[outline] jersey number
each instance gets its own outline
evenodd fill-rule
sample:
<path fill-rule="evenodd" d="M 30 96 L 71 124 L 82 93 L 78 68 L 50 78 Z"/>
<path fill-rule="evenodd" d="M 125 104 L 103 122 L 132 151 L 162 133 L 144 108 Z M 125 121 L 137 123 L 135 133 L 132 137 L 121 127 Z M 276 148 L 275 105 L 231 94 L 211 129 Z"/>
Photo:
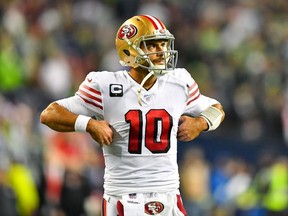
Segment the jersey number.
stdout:
<path fill-rule="evenodd" d="M 153 153 L 165 153 L 169 151 L 170 147 L 170 140 L 171 130 L 173 125 L 173 121 L 171 116 L 166 110 L 162 109 L 151 109 L 145 116 L 146 120 L 145 131 L 145 138 L 144 136 L 145 147 Z M 130 124 L 129 139 L 128 149 L 129 153 L 136 154 L 141 154 L 142 148 L 143 131 L 142 130 L 143 126 L 142 111 L 140 110 L 131 110 L 126 113 L 125 118 L 126 122 Z"/>

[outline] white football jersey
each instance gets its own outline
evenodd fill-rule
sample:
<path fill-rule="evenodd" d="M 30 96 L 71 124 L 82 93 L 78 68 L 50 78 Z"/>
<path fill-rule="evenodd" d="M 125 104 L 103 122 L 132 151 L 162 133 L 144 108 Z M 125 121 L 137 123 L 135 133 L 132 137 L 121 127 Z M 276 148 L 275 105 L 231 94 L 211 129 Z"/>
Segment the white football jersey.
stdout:
<path fill-rule="evenodd" d="M 105 120 L 113 127 L 113 143 L 109 146 L 104 145 L 103 150 L 105 161 L 104 190 L 106 194 L 119 196 L 132 193 L 163 192 L 173 191 L 179 188 L 179 178 L 177 160 L 177 134 L 179 118 L 185 113 L 193 116 L 197 116 L 209 106 L 219 102 L 215 100 L 200 94 L 197 84 L 185 69 L 175 69 L 174 71 L 159 77 L 154 85 L 148 90 L 142 88 L 139 96 L 138 92 L 140 85 L 131 77 L 127 71 L 109 72 L 90 72 L 79 88 L 75 96 L 70 98 L 58 101 L 59 104 L 64 106 L 74 113 L 94 116 L 98 119 Z M 138 95 L 141 99 L 141 106 L 138 102 Z"/>

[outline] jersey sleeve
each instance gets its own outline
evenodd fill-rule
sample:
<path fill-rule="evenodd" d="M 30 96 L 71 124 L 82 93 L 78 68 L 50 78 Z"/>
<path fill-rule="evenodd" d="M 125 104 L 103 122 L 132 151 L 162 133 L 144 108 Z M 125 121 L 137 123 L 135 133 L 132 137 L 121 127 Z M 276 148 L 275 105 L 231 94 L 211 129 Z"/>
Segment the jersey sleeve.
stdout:
<path fill-rule="evenodd" d="M 82 114 L 80 115 L 92 116 L 90 117 L 95 116 L 95 112 L 87 107 L 86 105 L 85 107 L 85 103 L 79 96 L 75 95 L 75 96 L 70 97 L 59 100 L 56 101 L 56 103 L 64 107 L 69 110 L 69 111 L 79 115 Z"/>
<path fill-rule="evenodd" d="M 103 115 L 103 97 L 99 83 L 101 81 L 99 76 L 99 72 L 90 72 L 86 77 L 79 87 L 78 91 L 74 95 L 77 96 L 82 99 L 83 103 L 84 106 L 88 109 L 100 115 Z"/>
<path fill-rule="evenodd" d="M 215 104 L 219 103 L 217 100 L 201 94 L 198 85 L 194 79 L 192 77 L 189 72 L 185 70 L 184 76 L 187 83 L 187 90 L 188 94 L 187 99 L 185 114 L 188 114 L 194 116 L 199 116 L 201 112 L 202 112 L 210 106 Z"/>

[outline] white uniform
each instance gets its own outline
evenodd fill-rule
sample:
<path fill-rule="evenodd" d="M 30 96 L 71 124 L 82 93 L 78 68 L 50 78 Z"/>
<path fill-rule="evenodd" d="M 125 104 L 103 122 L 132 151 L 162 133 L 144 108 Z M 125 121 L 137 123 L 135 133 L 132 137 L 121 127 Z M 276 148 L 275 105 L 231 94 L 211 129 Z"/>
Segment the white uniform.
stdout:
<path fill-rule="evenodd" d="M 219 101 L 206 97 L 200 94 L 197 84 L 185 69 L 175 69 L 174 71 L 159 77 L 154 85 L 148 90 L 142 88 L 140 94 L 142 106 L 138 104 L 138 95 L 137 90 L 141 87 L 126 71 L 110 72 L 92 72 L 88 74 L 74 97 L 57 101 L 59 104 L 64 106 L 74 113 L 94 116 L 98 119 L 103 119 L 109 122 L 113 129 L 113 141 L 111 145 L 102 147 L 105 159 L 104 191 L 106 195 L 120 196 L 133 193 L 148 193 L 153 192 L 162 193 L 178 190 L 179 186 L 179 178 L 177 160 L 177 134 L 179 118 L 185 113 L 194 116 L 198 116 L 204 110 Z"/>

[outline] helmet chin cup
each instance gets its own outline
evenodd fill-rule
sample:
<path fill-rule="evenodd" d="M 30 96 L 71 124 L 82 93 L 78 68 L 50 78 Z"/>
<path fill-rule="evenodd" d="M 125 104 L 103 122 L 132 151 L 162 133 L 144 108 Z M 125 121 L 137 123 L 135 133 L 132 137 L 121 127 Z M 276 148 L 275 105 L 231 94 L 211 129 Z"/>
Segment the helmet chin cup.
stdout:
<path fill-rule="evenodd" d="M 165 66 L 166 65 L 156 65 L 149 67 L 149 68 L 148 70 L 154 74 L 152 75 L 159 76 L 163 75 L 169 72 Z"/>

